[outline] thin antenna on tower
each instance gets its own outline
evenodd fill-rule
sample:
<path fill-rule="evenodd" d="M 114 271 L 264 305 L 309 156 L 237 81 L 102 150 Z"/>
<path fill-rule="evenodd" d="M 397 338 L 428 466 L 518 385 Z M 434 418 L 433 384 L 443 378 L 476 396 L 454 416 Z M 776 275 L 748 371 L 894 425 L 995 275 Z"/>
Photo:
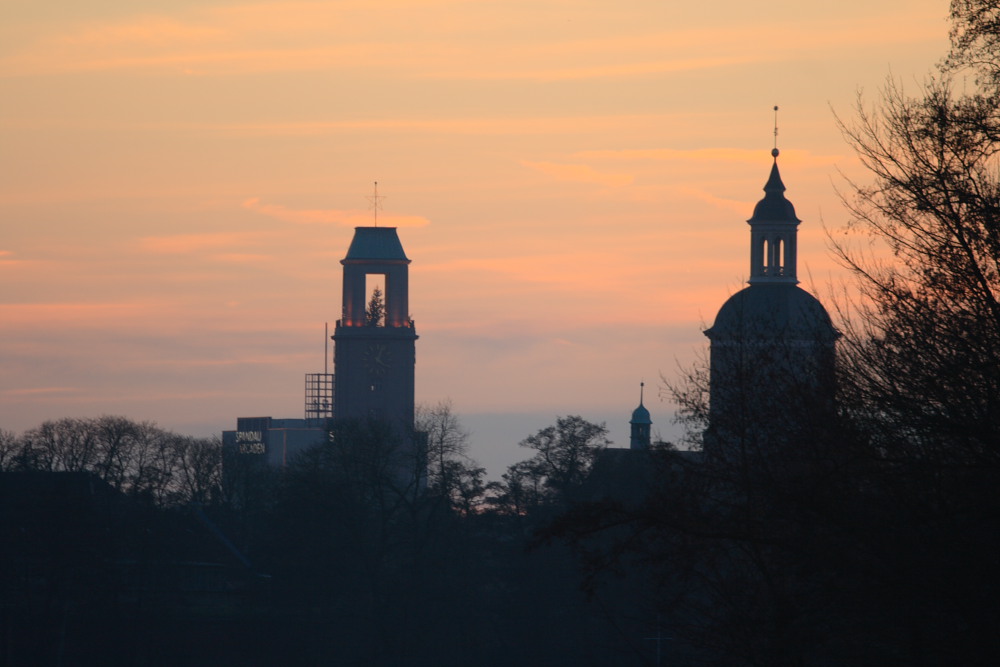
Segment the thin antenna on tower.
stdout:
<path fill-rule="evenodd" d="M 328 331 L 328 322 L 323 323 L 325 327 L 324 342 L 324 375 L 328 374 L 329 350 L 328 351 L 330 337 Z"/>
<path fill-rule="evenodd" d="M 644 404 L 643 403 L 644 393 L 644 381 L 640 381 L 640 405 Z"/>
<path fill-rule="evenodd" d="M 779 108 L 776 104 L 773 108 L 774 112 L 774 143 L 772 152 L 772 156 L 777 157 L 778 153 L 777 144 L 778 130 L 778 126 L 777 117 Z"/>
<path fill-rule="evenodd" d="M 367 197 L 370 203 L 370 207 L 374 212 L 374 226 L 377 227 L 377 217 L 378 211 L 381 205 L 381 200 L 386 197 L 378 195 L 378 184 L 376 180 L 374 183 L 374 195 Z"/>

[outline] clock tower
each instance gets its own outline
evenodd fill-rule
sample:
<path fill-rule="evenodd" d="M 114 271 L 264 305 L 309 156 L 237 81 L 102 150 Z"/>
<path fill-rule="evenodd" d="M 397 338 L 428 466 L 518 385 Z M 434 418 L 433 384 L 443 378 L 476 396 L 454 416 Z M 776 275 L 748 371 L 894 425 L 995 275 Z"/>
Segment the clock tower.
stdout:
<path fill-rule="evenodd" d="M 408 260 L 394 227 L 357 227 L 346 256 L 341 262 L 343 268 L 342 318 L 336 322 L 334 359 L 336 388 L 334 413 L 337 419 L 374 419 L 390 424 L 404 441 L 412 444 L 414 420 L 415 366 L 415 328 L 408 309 Z"/>

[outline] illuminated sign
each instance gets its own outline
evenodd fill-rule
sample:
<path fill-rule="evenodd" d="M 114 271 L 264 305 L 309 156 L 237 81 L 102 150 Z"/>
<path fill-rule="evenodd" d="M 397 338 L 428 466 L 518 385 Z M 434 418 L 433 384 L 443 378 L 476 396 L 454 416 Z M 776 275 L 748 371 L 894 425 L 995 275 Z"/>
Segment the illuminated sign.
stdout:
<path fill-rule="evenodd" d="M 236 439 L 239 453 L 244 454 L 265 454 L 266 450 L 262 435 L 262 431 L 255 430 L 253 431 L 236 431 Z"/>

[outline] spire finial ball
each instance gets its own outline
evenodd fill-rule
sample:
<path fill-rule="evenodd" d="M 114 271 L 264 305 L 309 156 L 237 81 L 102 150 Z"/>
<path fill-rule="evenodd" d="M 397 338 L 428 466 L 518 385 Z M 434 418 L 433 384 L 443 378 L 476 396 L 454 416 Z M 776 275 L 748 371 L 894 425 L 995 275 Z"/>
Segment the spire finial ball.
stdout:
<path fill-rule="evenodd" d="M 773 148 L 771 152 L 772 157 L 776 158 L 779 154 L 779 150 L 777 148 Z"/>

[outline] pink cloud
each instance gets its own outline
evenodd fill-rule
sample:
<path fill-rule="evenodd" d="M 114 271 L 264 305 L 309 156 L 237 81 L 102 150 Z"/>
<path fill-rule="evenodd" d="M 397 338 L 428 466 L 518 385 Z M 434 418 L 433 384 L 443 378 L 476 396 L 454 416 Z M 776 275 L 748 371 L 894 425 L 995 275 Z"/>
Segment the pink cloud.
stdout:
<path fill-rule="evenodd" d="M 605 78 L 635 77 L 648 75 L 732 66 L 757 61 L 758 57 L 740 55 L 728 57 L 714 57 L 635 62 L 611 65 L 599 64 L 541 69 L 527 65 L 523 69 L 515 70 L 506 69 L 488 70 L 477 73 L 468 70 L 462 71 L 444 71 L 428 74 L 427 78 L 450 78 L 473 77 L 477 79 L 547 81 Z"/>
<path fill-rule="evenodd" d="M 127 22 L 111 23 L 86 26 L 77 33 L 62 37 L 58 41 L 66 44 L 91 45 L 139 44 L 143 46 L 197 42 L 216 41 L 225 37 L 226 31 L 220 28 L 180 21 L 162 16 L 144 16 Z"/>
<path fill-rule="evenodd" d="M 212 124 L 198 124 L 190 128 L 225 131 L 250 135 L 281 136 L 317 136 L 359 131 L 372 131 L 402 133 L 430 133 L 434 134 L 491 136 L 512 134 L 544 136 L 612 131 L 619 132 L 623 126 L 655 128 L 664 121 L 661 115 L 626 114 L 602 116 L 549 116 L 507 117 L 503 116 L 418 118 L 411 117 L 322 121 L 261 122 Z"/>
<path fill-rule="evenodd" d="M 407 72 L 416 77 L 525 80 L 554 80 L 646 76 L 669 72 L 728 67 L 741 63 L 785 60 L 834 45 L 839 49 L 889 43 L 905 44 L 937 37 L 925 14 L 910 12 L 894 31 L 886 32 L 878 19 L 863 26 L 848 20 L 761 21 L 758 25 L 717 26 L 662 31 L 654 20 L 622 35 L 578 37 L 588 31 L 546 34 L 543 40 L 528 30 L 531 25 L 546 23 L 545 13 L 566 12 L 561 2 L 532 8 L 533 21 L 523 21 L 518 12 L 498 3 L 438 1 L 439 8 L 428 8 L 428 0 L 418 3 L 397 0 L 375 4 L 358 2 L 262 2 L 210 8 L 174 9 L 167 15 L 134 15 L 108 21 L 80 23 L 40 37 L 19 51 L 0 59 L 0 73 L 91 71 L 138 68 L 209 74 L 373 68 Z M 580 17 L 583 25 L 602 26 L 618 11 L 611 5 Z M 517 49 L 497 48 L 501 38 L 492 34 L 519 37 Z"/>
<path fill-rule="evenodd" d="M 206 250 L 231 249 L 240 245 L 253 244 L 258 244 L 264 241 L 269 235 L 264 233 L 231 232 L 225 233 L 190 234 L 154 237 L 146 237 L 139 240 L 140 249 L 150 252 L 169 254 L 183 254 Z"/>
<path fill-rule="evenodd" d="M 373 225 L 374 220 L 373 213 L 369 211 L 325 209 L 294 209 L 279 205 L 262 203 L 259 198 L 251 198 L 243 202 L 243 208 L 279 220 L 299 224 L 332 224 L 350 227 Z M 428 224 L 429 220 L 421 216 L 406 216 L 379 212 L 378 223 L 388 227 L 421 227 Z"/>
<path fill-rule="evenodd" d="M 50 395 L 55 395 L 60 396 L 68 394 L 78 393 L 82 389 L 75 387 L 40 387 L 38 388 L 26 388 L 3 390 L 0 394 L 10 397 L 25 396 L 29 396 L 42 397 Z"/>
<path fill-rule="evenodd" d="M 9 329 L 26 327 L 33 328 L 46 326 L 75 327 L 88 326 L 105 327 L 111 324 L 133 323 L 144 321 L 149 318 L 154 319 L 163 314 L 162 304 L 142 303 L 8 303 L 0 305 L 0 328 Z"/>
<path fill-rule="evenodd" d="M 215 261 L 238 264 L 257 264 L 269 261 L 273 258 L 268 255 L 252 253 L 221 253 L 213 256 L 212 259 Z"/>
<path fill-rule="evenodd" d="M 581 159 L 597 159 L 629 161 L 726 162 L 732 163 L 759 164 L 766 162 L 767 157 L 761 149 L 745 149 L 721 147 L 689 150 L 662 148 L 646 149 L 583 151 L 574 154 Z M 809 166 L 828 166 L 847 159 L 847 155 L 814 155 L 808 151 L 791 149 L 781 151 L 780 159 L 783 165 L 787 164 Z"/>
<path fill-rule="evenodd" d="M 689 197 L 734 214 L 738 219 L 750 215 L 753 209 L 754 201 L 729 199 L 717 196 L 701 188 L 680 186 L 676 186 L 670 189 L 679 196 Z"/>
<path fill-rule="evenodd" d="M 15 269 L 29 266 L 40 263 L 39 262 L 31 260 L 16 259 L 14 253 L 10 251 L 0 251 L 0 266 L 8 270 L 14 271 Z"/>
<path fill-rule="evenodd" d="M 595 184 L 610 187 L 617 187 L 629 185 L 634 181 L 634 176 L 627 174 L 614 174 L 598 172 L 588 165 L 580 164 L 563 164 L 548 162 L 539 162 L 521 161 L 522 165 L 543 173 L 562 181 L 568 181 Z"/>

